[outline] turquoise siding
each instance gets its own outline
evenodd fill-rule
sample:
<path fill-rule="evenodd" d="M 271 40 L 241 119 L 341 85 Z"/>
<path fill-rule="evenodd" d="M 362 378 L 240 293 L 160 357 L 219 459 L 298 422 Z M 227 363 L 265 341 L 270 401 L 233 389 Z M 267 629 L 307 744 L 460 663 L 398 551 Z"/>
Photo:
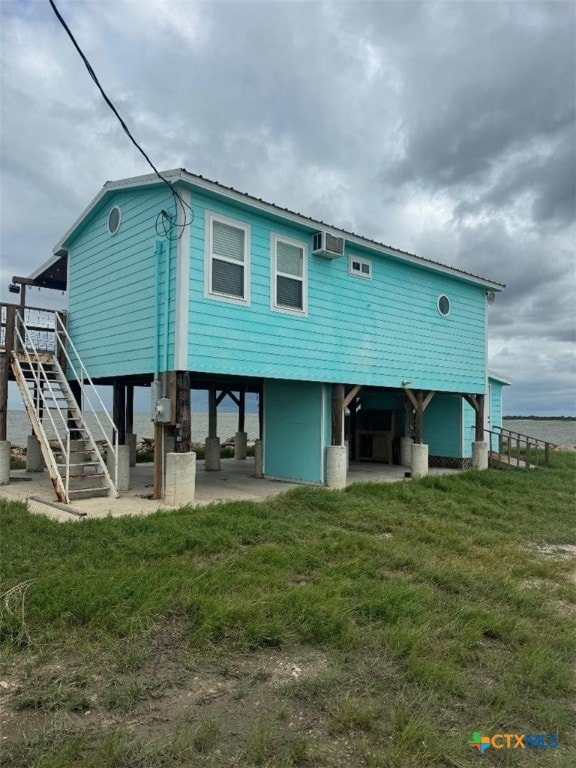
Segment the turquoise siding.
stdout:
<path fill-rule="evenodd" d="M 174 209 L 170 193 L 162 189 L 119 191 L 95 211 L 86 225 L 69 246 L 69 327 L 71 336 L 92 378 L 154 372 L 156 326 L 155 309 L 156 290 L 160 300 L 160 369 L 164 369 L 165 331 L 164 295 L 167 267 L 170 263 L 170 295 L 168 317 L 168 370 L 173 369 L 176 245 L 161 239 L 171 251 L 163 259 L 163 266 L 158 283 L 156 274 L 155 243 L 157 239 L 155 223 L 159 211 Z M 122 210 L 121 226 L 117 234 L 112 237 L 107 230 L 108 213 L 115 204 Z"/>
<path fill-rule="evenodd" d="M 264 393 L 264 476 L 311 483 L 324 483 L 323 443 L 326 439 L 326 387 L 315 383 L 282 381 L 266 381 Z"/>
<path fill-rule="evenodd" d="M 504 384 L 489 377 L 489 382 L 491 389 L 491 428 L 500 427 L 502 426 L 502 393 Z"/>
<path fill-rule="evenodd" d="M 229 203 L 196 194 L 192 198 L 194 213 L 191 245 L 189 367 L 197 371 L 260 376 L 272 378 L 400 387 L 403 379 L 410 379 L 412 387 L 442 391 L 483 392 L 485 385 L 485 290 L 481 287 L 357 248 L 348 251 L 372 260 L 373 280 L 365 280 L 348 275 L 348 255 L 332 261 L 310 255 L 312 230 L 287 225 Z M 205 224 L 208 211 L 251 225 L 250 306 L 241 306 L 205 297 Z M 308 316 L 296 316 L 270 311 L 270 242 L 273 232 L 305 242 L 308 247 Z M 444 292 L 451 298 L 452 310 L 447 318 L 437 312 L 437 296 Z"/>
<path fill-rule="evenodd" d="M 424 413 L 424 442 L 428 444 L 430 456 L 458 458 L 462 457 L 462 429 L 461 418 L 462 414 L 461 397 L 446 395 L 435 395 Z"/>
<path fill-rule="evenodd" d="M 462 397 L 463 421 L 463 458 L 472 458 L 472 444 L 475 439 L 475 411 Z"/>
<path fill-rule="evenodd" d="M 502 399 L 503 383 L 489 377 L 490 393 L 491 393 L 490 404 L 490 429 L 498 432 L 497 428 L 502 426 Z M 498 450 L 498 440 L 493 434 L 491 437 L 491 446 L 493 450 Z"/>

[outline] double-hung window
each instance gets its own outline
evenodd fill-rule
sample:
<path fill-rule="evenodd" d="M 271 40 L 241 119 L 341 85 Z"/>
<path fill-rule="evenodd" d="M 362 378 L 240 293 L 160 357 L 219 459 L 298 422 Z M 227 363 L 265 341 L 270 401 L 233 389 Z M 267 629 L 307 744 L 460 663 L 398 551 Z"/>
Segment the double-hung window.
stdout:
<path fill-rule="evenodd" d="M 210 214 L 207 218 L 206 284 L 206 294 L 210 297 L 237 303 L 247 304 L 249 300 L 249 250 L 250 234 L 248 226 L 234 220 Z"/>
<path fill-rule="evenodd" d="M 272 306 L 273 310 L 295 314 L 307 314 L 307 261 L 306 246 L 301 242 L 274 235 L 272 239 Z"/>

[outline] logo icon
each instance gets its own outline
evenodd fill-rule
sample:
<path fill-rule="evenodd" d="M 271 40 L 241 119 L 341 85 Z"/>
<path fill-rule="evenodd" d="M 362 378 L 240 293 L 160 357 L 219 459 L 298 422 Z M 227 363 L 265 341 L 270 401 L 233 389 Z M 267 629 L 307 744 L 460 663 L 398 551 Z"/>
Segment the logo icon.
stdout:
<path fill-rule="evenodd" d="M 485 736 L 481 736 L 479 732 L 474 732 L 472 740 L 468 741 L 468 743 L 472 748 L 476 748 L 482 755 L 487 748 L 491 746 L 491 741 L 490 737 Z"/>

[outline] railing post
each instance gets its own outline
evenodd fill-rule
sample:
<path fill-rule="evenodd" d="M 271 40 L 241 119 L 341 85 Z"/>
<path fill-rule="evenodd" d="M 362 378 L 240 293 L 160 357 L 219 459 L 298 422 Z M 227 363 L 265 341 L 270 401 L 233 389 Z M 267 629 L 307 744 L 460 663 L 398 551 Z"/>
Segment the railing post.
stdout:
<path fill-rule="evenodd" d="M 530 468 L 530 456 L 531 450 L 530 452 L 531 445 L 529 440 L 527 440 L 526 443 L 525 465 L 525 468 L 528 469 Z"/>
<path fill-rule="evenodd" d="M 544 462 L 545 466 L 549 466 L 549 452 L 550 444 L 547 442 L 545 442 L 544 455 Z"/>

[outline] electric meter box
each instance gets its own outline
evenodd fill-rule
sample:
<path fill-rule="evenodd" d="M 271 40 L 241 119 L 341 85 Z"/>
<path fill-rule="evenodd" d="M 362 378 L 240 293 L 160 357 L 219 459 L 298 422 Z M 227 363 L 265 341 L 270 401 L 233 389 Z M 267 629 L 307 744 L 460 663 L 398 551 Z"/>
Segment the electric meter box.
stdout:
<path fill-rule="evenodd" d="M 162 397 L 162 382 L 158 381 L 153 381 L 151 387 L 151 420 L 157 423 L 170 423 L 172 415 L 172 403 L 170 398 Z"/>

